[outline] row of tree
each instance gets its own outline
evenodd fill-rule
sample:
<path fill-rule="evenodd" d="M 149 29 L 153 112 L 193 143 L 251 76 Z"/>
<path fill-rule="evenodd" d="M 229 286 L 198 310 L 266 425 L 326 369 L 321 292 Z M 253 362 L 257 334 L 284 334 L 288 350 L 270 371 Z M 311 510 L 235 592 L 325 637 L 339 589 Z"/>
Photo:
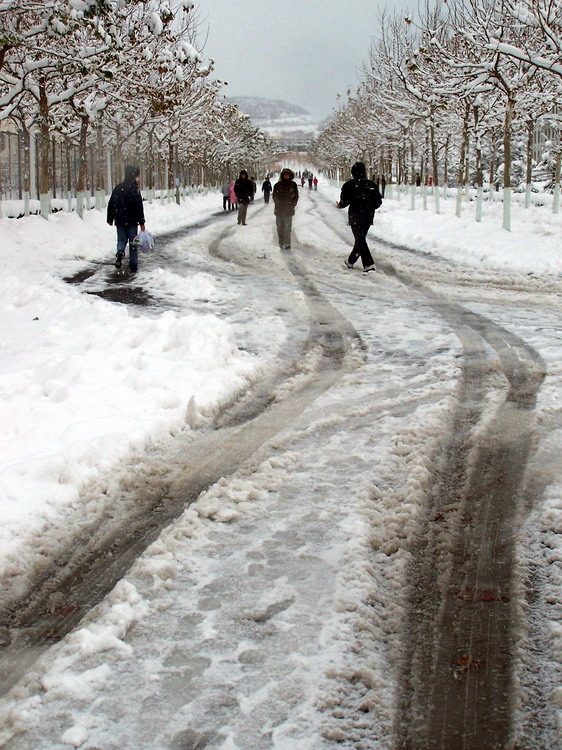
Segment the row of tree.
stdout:
<path fill-rule="evenodd" d="M 187 0 L 0 0 L 0 121 L 10 117 L 24 137 L 24 189 L 28 194 L 31 176 L 32 135 L 39 132 L 39 191 L 47 212 L 50 188 L 49 149 L 54 137 L 80 146 L 80 161 L 77 184 L 73 186 L 78 197 L 87 189 L 108 191 L 108 175 L 117 178 L 125 161 L 144 162 L 149 190 L 154 187 L 159 171 L 157 162 L 166 164 L 166 186 L 171 189 L 187 163 L 212 182 L 227 177 L 241 166 L 264 172 L 272 156 L 272 146 L 265 136 L 219 94 L 222 83 L 212 78 L 212 61 L 205 65 L 195 45 L 199 23 L 192 3 Z M 87 148 L 93 144 L 98 157 L 94 175 L 88 165 Z M 106 168 L 108 155 L 112 155 L 113 174 Z"/>
<path fill-rule="evenodd" d="M 439 184 L 457 185 L 459 198 L 457 210 L 460 214 L 460 187 L 474 185 L 478 193 L 477 220 L 480 216 L 483 186 L 503 185 L 504 227 L 509 229 L 511 188 L 524 186 L 528 206 L 538 160 L 533 160 L 533 146 L 538 128 L 550 130 L 554 137 L 542 159 L 551 172 L 545 181 L 554 192 L 554 207 L 557 212 L 560 200 L 560 170 L 561 156 L 559 103 L 562 77 L 562 5 L 556 0 L 451 0 L 421 7 L 416 18 L 383 12 L 380 17 L 380 36 L 373 44 L 358 88 L 336 114 L 315 145 L 314 158 L 323 168 L 344 167 L 357 157 L 370 163 L 372 170 L 398 182 L 414 184 L 420 177 L 434 188 L 436 210 L 439 211 Z"/>

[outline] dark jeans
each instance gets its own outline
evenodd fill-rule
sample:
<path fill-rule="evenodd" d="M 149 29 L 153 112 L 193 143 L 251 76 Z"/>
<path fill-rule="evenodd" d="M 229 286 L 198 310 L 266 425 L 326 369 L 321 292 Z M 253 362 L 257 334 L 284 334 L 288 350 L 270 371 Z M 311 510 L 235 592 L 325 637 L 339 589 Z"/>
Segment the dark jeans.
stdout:
<path fill-rule="evenodd" d="M 269 203 L 270 197 L 270 192 L 268 191 L 264 191 L 264 201 L 266 204 Z"/>
<path fill-rule="evenodd" d="M 136 271 L 138 267 L 138 247 L 132 243 L 138 232 L 138 224 L 131 224 L 126 226 L 118 225 L 116 226 L 117 234 L 117 255 L 121 254 L 125 254 L 127 243 L 129 246 L 129 268 Z"/>
<path fill-rule="evenodd" d="M 223 196 L 223 210 L 227 210 L 227 206 L 229 210 L 230 208 L 230 200 L 229 196 Z"/>
<path fill-rule="evenodd" d="M 347 261 L 351 264 L 354 264 L 360 256 L 364 268 L 374 264 L 373 259 L 366 241 L 366 236 L 371 225 L 365 223 L 359 224 L 353 223 L 350 225 L 355 239 L 355 243 Z"/>
<path fill-rule="evenodd" d="M 293 219 L 292 214 L 276 214 L 276 221 L 279 240 L 279 245 L 283 248 L 290 247 L 291 241 L 292 218 Z"/>

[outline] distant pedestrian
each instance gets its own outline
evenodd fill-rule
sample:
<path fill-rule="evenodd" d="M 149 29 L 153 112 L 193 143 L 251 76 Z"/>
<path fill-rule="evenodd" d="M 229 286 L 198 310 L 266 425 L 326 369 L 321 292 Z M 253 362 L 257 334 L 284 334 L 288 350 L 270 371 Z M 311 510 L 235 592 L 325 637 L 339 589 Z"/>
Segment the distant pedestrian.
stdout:
<path fill-rule="evenodd" d="M 382 175 L 381 178 L 381 188 L 380 190 L 382 198 L 384 199 L 385 195 L 386 184 L 386 180 L 385 175 Z"/>
<path fill-rule="evenodd" d="M 304 172 L 301 177 L 301 186 L 303 189 L 305 184 L 306 178 Z"/>
<path fill-rule="evenodd" d="M 382 198 L 376 184 L 367 178 L 365 164 L 361 162 L 356 162 L 351 169 L 352 179 L 342 185 L 340 199 L 336 206 L 340 209 L 348 207 L 349 223 L 355 239 L 354 246 L 349 256 L 344 262 L 348 268 L 352 268 L 356 261 L 361 257 L 364 272 L 375 271 L 375 265 L 366 240 L 367 233 L 374 220 L 375 210 L 381 206 Z"/>
<path fill-rule="evenodd" d="M 309 190 L 312 190 L 313 182 L 313 174 L 309 172 L 308 179 Z"/>
<path fill-rule="evenodd" d="M 234 188 L 239 208 L 238 209 L 238 225 L 246 225 L 247 209 L 249 204 L 253 199 L 253 186 L 252 182 L 249 178 L 246 170 L 241 170 L 239 177 L 236 181 Z"/>
<path fill-rule="evenodd" d="M 269 202 L 271 193 L 273 188 L 271 182 L 267 176 L 262 185 L 262 190 L 264 197 L 264 201 L 267 205 Z"/>
<path fill-rule="evenodd" d="M 252 196 L 251 200 L 254 201 L 257 190 L 257 186 L 256 181 L 254 176 L 250 177 L 250 179 L 252 185 L 252 190 L 253 188 Z"/>
<path fill-rule="evenodd" d="M 230 181 L 223 182 L 222 189 L 221 188 L 223 199 L 223 210 L 230 210 Z"/>
<path fill-rule="evenodd" d="M 145 231 L 145 221 L 142 197 L 139 187 L 140 171 L 137 166 L 127 165 L 125 169 L 124 181 L 116 186 L 113 190 L 107 208 L 107 223 L 111 225 L 115 224 L 117 235 L 117 246 L 115 266 L 120 270 L 128 243 L 129 249 L 129 268 L 131 272 L 136 272 L 138 268 L 138 246 L 134 241 L 138 234 L 139 226 L 141 231 Z"/>
<path fill-rule="evenodd" d="M 230 185 L 230 206 L 231 210 L 237 210 L 238 206 L 238 200 L 235 191 L 235 180 L 231 180 Z"/>
<path fill-rule="evenodd" d="M 314 190 L 317 191 L 318 182 L 318 178 L 315 176 L 313 180 Z"/>
<path fill-rule="evenodd" d="M 273 191 L 273 201 L 275 205 L 275 212 L 279 243 L 280 247 L 284 249 L 290 249 L 291 245 L 291 238 L 292 220 L 299 198 L 298 187 L 294 179 L 294 174 L 292 170 L 286 168 L 281 171 L 279 180 L 275 185 Z"/>

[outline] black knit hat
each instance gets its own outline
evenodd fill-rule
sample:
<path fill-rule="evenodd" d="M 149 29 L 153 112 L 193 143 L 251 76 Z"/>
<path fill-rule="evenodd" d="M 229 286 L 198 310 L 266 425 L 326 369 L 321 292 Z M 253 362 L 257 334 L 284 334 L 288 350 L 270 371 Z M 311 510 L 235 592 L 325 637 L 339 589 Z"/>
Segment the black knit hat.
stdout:
<path fill-rule="evenodd" d="M 130 181 L 134 180 L 140 173 L 140 171 L 138 167 L 131 165 L 127 165 L 125 168 L 125 180 Z"/>
<path fill-rule="evenodd" d="M 366 165 L 362 162 L 356 162 L 351 169 L 351 173 L 353 177 L 358 178 L 366 178 Z"/>

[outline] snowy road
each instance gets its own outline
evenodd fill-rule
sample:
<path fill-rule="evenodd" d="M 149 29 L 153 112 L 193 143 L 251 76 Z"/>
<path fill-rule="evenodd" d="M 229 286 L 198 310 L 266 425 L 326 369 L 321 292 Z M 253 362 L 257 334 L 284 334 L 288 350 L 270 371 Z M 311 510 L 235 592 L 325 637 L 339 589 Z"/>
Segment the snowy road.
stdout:
<path fill-rule="evenodd" d="M 531 649 L 545 625 L 538 606 L 536 622 L 525 609 L 525 561 L 532 564 L 533 539 L 520 536 L 543 482 L 541 450 L 552 447 L 559 424 L 552 424 L 548 390 L 559 385 L 542 381 L 559 354 L 560 281 L 469 268 L 375 241 L 377 275 L 345 270 L 341 262 L 349 244 L 349 231 L 325 197 L 304 191 L 295 221 L 293 250 L 276 248 L 271 207 L 255 205 L 244 229 L 226 215 L 163 246 L 134 282 L 136 293 L 128 299 L 142 316 L 182 307 L 177 280 L 205 272 L 229 288 L 213 311 L 234 324 L 239 347 L 263 359 L 250 388 L 224 404 L 210 425 L 193 402 L 188 421 L 192 429 L 176 433 L 84 489 L 84 517 L 73 516 L 75 535 L 56 559 L 54 575 L 44 566 L 42 586 L 1 621 L 10 634 L 1 662 L 5 690 L 20 680 L 4 700 L 5 740 L 11 748 L 241 748 L 461 748 L 507 747 L 514 735 L 525 748 L 555 747 L 558 740 L 556 706 L 549 703 L 557 666 L 545 660 L 538 680 Z M 118 300 L 124 286 L 104 267 L 82 281 L 81 290 Z"/>

